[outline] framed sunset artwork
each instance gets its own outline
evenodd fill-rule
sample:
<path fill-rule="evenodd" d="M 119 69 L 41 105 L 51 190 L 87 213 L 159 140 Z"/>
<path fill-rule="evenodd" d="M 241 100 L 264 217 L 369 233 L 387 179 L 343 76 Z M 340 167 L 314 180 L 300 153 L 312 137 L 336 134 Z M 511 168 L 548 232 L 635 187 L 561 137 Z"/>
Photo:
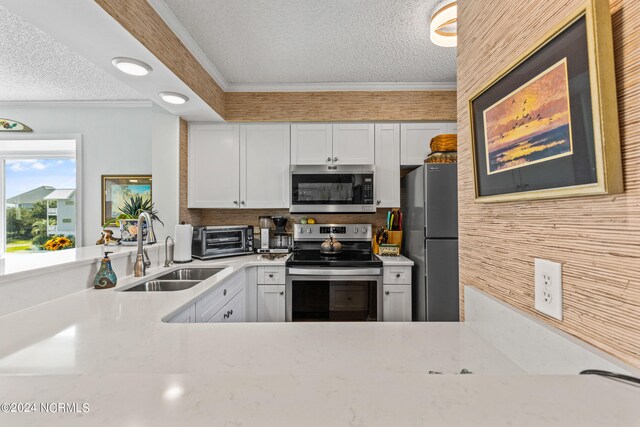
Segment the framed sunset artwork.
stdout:
<path fill-rule="evenodd" d="M 611 23 L 608 0 L 588 0 L 584 5 L 538 43 L 527 53 L 470 99 L 471 134 L 476 201 L 487 202 L 619 193 L 623 190 L 615 84 Z"/>

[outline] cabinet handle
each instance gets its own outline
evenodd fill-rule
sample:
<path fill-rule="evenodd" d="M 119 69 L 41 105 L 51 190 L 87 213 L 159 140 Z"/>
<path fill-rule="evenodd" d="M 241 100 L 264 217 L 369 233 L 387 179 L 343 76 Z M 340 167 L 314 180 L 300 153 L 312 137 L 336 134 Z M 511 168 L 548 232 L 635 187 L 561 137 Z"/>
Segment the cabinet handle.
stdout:
<path fill-rule="evenodd" d="M 268 276 L 269 278 L 273 278 L 274 277 L 273 273 L 269 273 Z"/>
<path fill-rule="evenodd" d="M 284 295 L 284 291 L 280 291 L 279 294 L 280 295 Z"/>
<path fill-rule="evenodd" d="M 234 205 L 237 205 L 238 203 L 237 199 L 236 201 L 235 199 L 233 202 Z"/>
<path fill-rule="evenodd" d="M 228 313 L 225 313 L 223 316 L 223 318 L 226 318 L 224 319 L 228 318 Z"/>
<path fill-rule="evenodd" d="M 389 295 L 391 293 L 389 291 L 385 291 L 385 295 Z"/>
<path fill-rule="evenodd" d="M 379 205 L 381 204 L 381 200 L 377 200 L 376 202 L 378 206 Z"/>
<path fill-rule="evenodd" d="M 334 157 L 333 161 L 336 162 L 338 161 L 338 157 Z"/>
<path fill-rule="evenodd" d="M 233 310 L 230 310 L 229 313 L 229 315 L 233 315 Z"/>
<path fill-rule="evenodd" d="M 399 273 L 397 273 L 396 276 L 396 278 L 400 278 L 401 274 Z"/>
<path fill-rule="evenodd" d="M 245 205 L 245 201 L 241 201 L 241 205 Z"/>
<path fill-rule="evenodd" d="M 331 157 L 327 157 L 327 162 L 331 162 Z"/>
<path fill-rule="evenodd" d="M 225 288 L 223 291 L 223 296 L 226 296 L 227 295 L 227 291 Z"/>

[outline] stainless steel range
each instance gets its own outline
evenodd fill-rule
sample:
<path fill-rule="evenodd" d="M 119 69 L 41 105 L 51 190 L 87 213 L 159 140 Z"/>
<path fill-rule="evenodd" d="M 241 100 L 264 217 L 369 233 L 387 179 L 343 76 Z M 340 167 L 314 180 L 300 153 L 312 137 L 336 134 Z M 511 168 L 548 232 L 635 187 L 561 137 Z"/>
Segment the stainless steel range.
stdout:
<path fill-rule="evenodd" d="M 286 321 L 376 321 L 382 319 L 382 261 L 373 254 L 371 248 L 372 226 L 367 224 L 294 224 L 294 254 L 286 261 Z"/>

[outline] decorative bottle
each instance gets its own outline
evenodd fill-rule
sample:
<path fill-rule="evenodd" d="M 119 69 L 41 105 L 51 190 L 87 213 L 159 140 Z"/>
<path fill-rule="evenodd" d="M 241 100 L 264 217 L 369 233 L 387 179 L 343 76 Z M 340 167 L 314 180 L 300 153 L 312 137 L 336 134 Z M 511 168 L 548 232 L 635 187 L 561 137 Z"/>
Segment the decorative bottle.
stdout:
<path fill-rule="evenodd" d="M 111 261 L 109 257 L 110 252 L 105 252 L 103 257 L 101 263 L 99 270 L 96 275 L 94 281 L 94 287 L 97 289 L 105 289 L 114 287 L 117 283 L 117 277 L 111 266 Z"/>

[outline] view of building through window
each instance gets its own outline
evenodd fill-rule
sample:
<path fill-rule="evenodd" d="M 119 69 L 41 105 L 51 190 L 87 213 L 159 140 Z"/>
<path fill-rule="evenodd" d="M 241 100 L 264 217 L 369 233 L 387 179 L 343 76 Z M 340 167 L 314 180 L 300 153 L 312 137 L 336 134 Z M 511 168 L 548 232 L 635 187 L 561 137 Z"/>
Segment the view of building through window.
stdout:
<path fill-rule="evenodd" d="M 75 247 L 77 230 L 76 181 L 76 162 L 75 153 L 60 149 L 44 150 L 39 147 L 31 153 L 23 147 L 19 157 L 17 152 L 12 150 L 0 151 L 4 181 L 4 217 L 3 232 L 5 253 L 34 253 L 71 248 Z M 26 146 L 30 141 L 22 141 Z"/>

